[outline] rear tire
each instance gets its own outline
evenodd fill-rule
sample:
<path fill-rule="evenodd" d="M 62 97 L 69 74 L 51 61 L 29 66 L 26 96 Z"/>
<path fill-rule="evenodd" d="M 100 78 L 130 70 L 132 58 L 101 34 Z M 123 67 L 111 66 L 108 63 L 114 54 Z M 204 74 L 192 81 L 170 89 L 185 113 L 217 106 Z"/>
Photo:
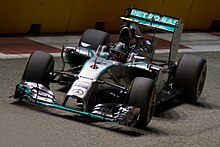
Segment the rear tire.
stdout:
<path fill-rule="evenodd" d="M 97 49 L 99 45 L 104 45 L 110 42 L 110 37 L 108 33 L 98 30 L 92 29 L 87 29 L 83 34 L 81 37 L 80 42 L 79 40 L 79 45 L 77 46 L 82 47 L 83 47 L 82 44 L 83 43 L 90 44 L 90 48 L 94 50 L 96 50 Z"/>
<path fill-rule="evenodd" d="M 138 78 L 135 78 L 131 85 L 129 97 L 129 105 L 131 106 L 135 106 L 139 108 L 140 108 L 140 115 L 136 125 L 135 126 L 141 128 L 147 126 L 150 122 L 152 118 L 155 106 L 156 100 L 156 90 L 154 81 L 150 79 L 141 77 L 136 77 Z"/>
<path fill-rule="evenodd" d="M 192 103 L 195 103 L 199 98 L 202 92 L 205 82 L 207 70 L 207 66 L 206 61 L 204 58 L 192 55 L 186 54 L 180 58 L 180 59 L 177 66 L 174 82 L 174 88 L 178 90 L 183 93 L 184 98 L 184 102 L 185 101 Z"/>
<path fill-rule="evenodd" d="M 53 56 L 45 52 L 39 51 L 34 51 L 30 56 L 27 61 L 26 64 L 25 68 L 23 73 L 22 80 L 27 81 L 43 84 L 44 86 L 49 87 L 49 86 L 51 79 L 50 73 L 53 72 L 54 68 L 54 61 Z"/>

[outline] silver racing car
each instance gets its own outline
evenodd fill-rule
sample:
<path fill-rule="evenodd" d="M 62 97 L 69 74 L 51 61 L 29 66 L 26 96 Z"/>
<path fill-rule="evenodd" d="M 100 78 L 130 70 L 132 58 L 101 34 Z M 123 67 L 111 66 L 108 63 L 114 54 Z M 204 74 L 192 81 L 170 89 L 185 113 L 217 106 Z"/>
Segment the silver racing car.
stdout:
<path fill-rule="evenodd" d="M 197 101 L 202 92 L 206 77 L 207 66 L 204 58 L 188 54 L 182 55 L 178 61 L 176 59 L 183 27 L 181 19 L 150 12 L 134 8 L 128 8 L 122 18 L 123 23 L 120 28 L 120 34 L 117 42 L 110 42 L 110 35 L 105 32 L 93 29 L 87 29 L 81 37 L 78 46 L 72 47 L 63 47 L 61 55 L 64 67 L 60 70 L 54 70 L 54 60 L 52 55 L 41 51 L 34 51 L 28 59 L 23 73 L 21 83 L 16 86 L 14 98 L 32 103 L 64 110 L 104 120 L 118 122 L 127 126 L 146 127 L 150 122 L 154 112 L 155 105 L 177 96 L 182 96 L 184 101 L 193 103 Z M 157 31 L 162 31 L 172 33 L 172 37 L 168 59 L 164 60 L 159 60 L 154 57 L 157 39 L 155 35 Z M 62 103 L 58 103 L 55 96 L 50 88 L 50 83 L 60 83 L 70 88 L 64 97 Z M 151 39 L 145 39 L 142 33 L 147 30 L 152 30 L 153 34 Z M 78 107 L 70 107 L 66 105 L 70 99 L 75 99 Z M 66 68 L 66 64 L 69 64 L 71 68 Z"/>

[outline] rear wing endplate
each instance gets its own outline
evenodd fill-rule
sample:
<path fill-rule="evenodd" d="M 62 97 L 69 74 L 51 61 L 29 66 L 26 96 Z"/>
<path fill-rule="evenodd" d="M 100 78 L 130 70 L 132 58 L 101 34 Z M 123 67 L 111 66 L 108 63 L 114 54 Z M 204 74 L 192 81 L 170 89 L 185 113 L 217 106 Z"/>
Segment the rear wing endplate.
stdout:
<path fill-rule="evenodd" d="M 135 8 L 128 8 L 125 12 L 125 16 L 121 17 L 122 20 L 132 22 L 155 29 L 168 32 L 173 33 L 170 50 L 171 48 L 169 59 L 169 61 L 174 61 L 178 50 L 181 37 L 183 28 L 183 23 L 181 19 L 180 18 L 176 18 L 164 15 L 161 15 L 157 13 L 151 12 L 146 11 Z"/>

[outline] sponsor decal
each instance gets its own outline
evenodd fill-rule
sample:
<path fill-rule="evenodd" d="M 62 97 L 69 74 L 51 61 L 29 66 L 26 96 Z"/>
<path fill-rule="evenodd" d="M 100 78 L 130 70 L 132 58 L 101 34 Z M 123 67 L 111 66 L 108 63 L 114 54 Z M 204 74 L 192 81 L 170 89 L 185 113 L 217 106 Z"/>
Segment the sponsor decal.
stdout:
<path fill-rule="evenodd" d="M 144 11 L 133 9 L 132 8 L 131 15 L 132 16 L 133 16 L 149 20 L 152 20 L 153 17 L 154 21 L 159 22 L 160 22 L 171 25 L 175 26 L 176 24 L 180 20 L 172 18 L 171 17 L 163 16 L 153 13 L 149 13 Z"/>
<path fill-rule="evenodd" d="M 75 81 L 74 86 L 86 89 L 88 89 L 90 85 L 90 83 L 83 81 L 77 81 L 79 82 L 76 82 Z"/>
<path fill-rule="evenodd" d="M 141 11 L 132 9 L 131 14 L 133 16 L 139 17 L 147 19 L 149 14 L 148 12 Z"/>
<path fill-rule="evenodd" d="M 82 78 L 90 80 L 93 80 L 93 78 L 82 76 L 79 77 Z M 84 81 L 83 80 L 83 82 L 84 82 Z"/>

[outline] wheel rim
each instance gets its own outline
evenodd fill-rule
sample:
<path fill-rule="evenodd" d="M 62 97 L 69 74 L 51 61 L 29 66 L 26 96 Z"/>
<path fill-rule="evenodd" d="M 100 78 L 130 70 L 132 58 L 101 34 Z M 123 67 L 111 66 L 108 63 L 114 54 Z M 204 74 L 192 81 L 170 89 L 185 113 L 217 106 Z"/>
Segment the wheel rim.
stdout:
<path fill-rule="evenodd" d="M 151 120 L 153 115 L 154 109 L 156 102 L 156 89 L 154 88 L 152 93 L 151 96 L 149 104 L 150 105 L 149 108 L 147 122 L 148 125 Z"/>
<path fill-rule="evenodd" d="M 51 77 L 50 73 L 51 74 L 53 75 L 54 69 L 54 62 L 51 62 L 48 67 L 48 69 L 45 74 L 46 74 L 45 77 L 46 75 L 45 80 L 45 86 L 49 86 L 51 80 L 50 75 Z"/>
<path fill-rule="evenodd" d="M 207 70 L 207 67 L 206 62 L 202 68 L 202 70 L 199 77 L 197 85 L 196 98 L 198 99 L 200 96 L 202 92 L 205 82 Z"/>

